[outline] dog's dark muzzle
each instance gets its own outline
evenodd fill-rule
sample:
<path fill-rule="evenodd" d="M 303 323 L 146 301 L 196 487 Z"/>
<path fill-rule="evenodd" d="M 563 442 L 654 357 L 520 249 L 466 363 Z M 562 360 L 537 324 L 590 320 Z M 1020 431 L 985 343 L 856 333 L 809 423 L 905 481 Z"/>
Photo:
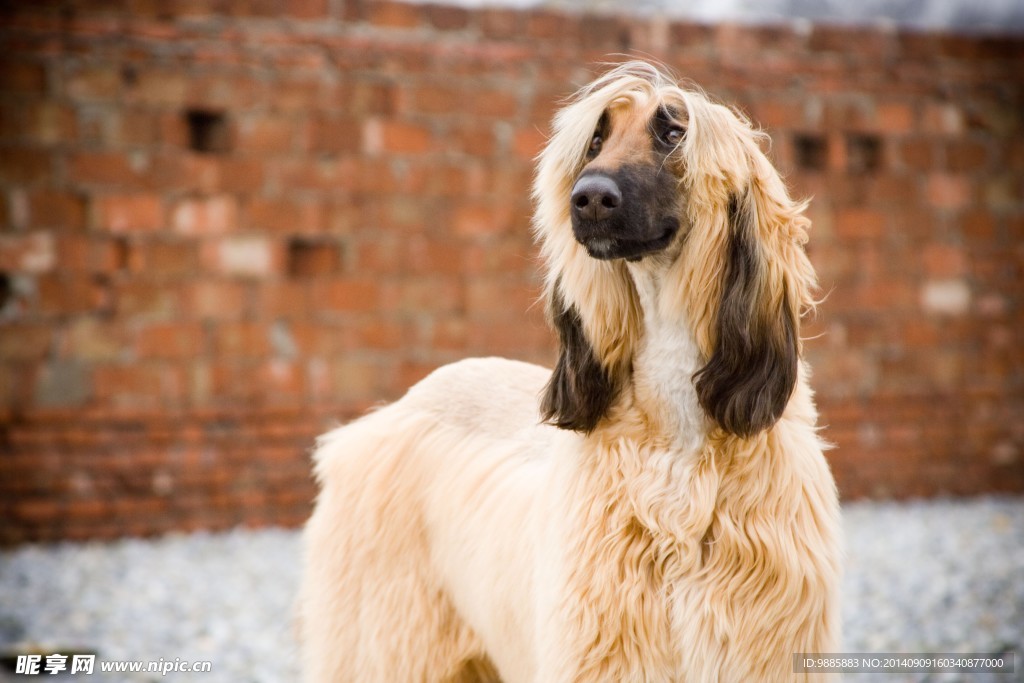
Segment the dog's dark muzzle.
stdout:
<path fill-rule="evenodd" d="M 574 186 L 570 197 L 572 226 L 576 240 L 584 246 L 591 257 L 604 260 L 623 258 L 634 261 L 647 254 L 663 250 L 669 245 L 680 227 L 674 209 L 675 183 L 670 181 L 669 174 L 647 172 L 637 168 L 625 168 L 613 175 L 603 172 L 591 172 L 581 175 Z"/>

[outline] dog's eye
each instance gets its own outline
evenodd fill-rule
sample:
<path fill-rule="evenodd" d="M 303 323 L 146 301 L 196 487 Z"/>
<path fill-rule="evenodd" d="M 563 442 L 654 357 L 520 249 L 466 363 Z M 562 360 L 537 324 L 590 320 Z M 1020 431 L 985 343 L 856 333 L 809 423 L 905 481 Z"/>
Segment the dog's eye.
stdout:
<path fill-rule="evenodd" d="M 663 141 L 667 144 L 674 147 L 682 141 L 685 135 L 686 131 L 684 128 L 676 127 L 672 127 L 665 131 L 662 136 Z"/>
<path fill-rule="evenodd" d="M 603 138 L 599 133 L 595 133 L 590 143 L 588 150 L 588 154 L 592 156 L 597 154 L 600 152 L 603 142 Z"/>

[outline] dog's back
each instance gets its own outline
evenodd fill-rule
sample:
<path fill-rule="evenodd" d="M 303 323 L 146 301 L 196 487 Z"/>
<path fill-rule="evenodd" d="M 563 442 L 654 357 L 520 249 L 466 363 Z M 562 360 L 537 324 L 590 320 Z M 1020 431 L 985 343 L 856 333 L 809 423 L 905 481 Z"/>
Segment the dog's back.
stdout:
<path fill-rule="evenodd" d="M 508 661 L 499 662 L 503 671 L 530 670 L 533 643 L 515 643 L 532 631 L 533 604 L 509 598 L 531 594 L 533 546 L 516 542 L 536 536 L 525 528 L 538 522 L 530 513 L 546 479 L 548 441 L 575 437 L 540 422 L 537 399 L 551 371 L 525 363 L 494 358 L 466 360 L 440 368 L 414 387 L 400 400 L 321 437 L 315 457 L 321 495 L 306 531 L 308 573 L 299 605 L 306 662 L 320 662 L 324 670 L 306 671 L 306 680 L 437 680 L 439 670 L 453 677 L 486 673 L 485 642 L 500 642 Z M 321 622 L 333 611 L 333 630 Z M 351 619 L 337 620 L 337 614 L 349 614 Z"/>

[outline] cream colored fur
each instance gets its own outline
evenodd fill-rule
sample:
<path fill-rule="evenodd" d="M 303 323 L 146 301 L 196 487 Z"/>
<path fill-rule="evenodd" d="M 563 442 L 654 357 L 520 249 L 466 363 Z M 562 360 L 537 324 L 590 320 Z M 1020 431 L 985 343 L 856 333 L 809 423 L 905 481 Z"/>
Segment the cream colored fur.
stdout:
<path fill-rule="evenodd" d="M 299 604 L 304 676 L 307 683 L 502 680 L 507 683 L 815 681 L 822 677 L 792 674 L 793 653 L 834 651 L 838 636 L 839 533 L 837 496 L 816 431 L 816 415 L 804 365 L 784 414 L 774 426 L 747 439 L 724 433 L 701 410 L 692 382 L 715 342 L 713 324 L 721 285 L 727 194 L 748 186 L 758 215 L 758 243 L 769 266 L 769 298 L 790 297 L 796 311 L 809 307 L 813 273 L 802 252 L 808 224 L 759 148 L 759 137 L 742 118 L 693 91 L 681 90 L 648 65 L 634 63 L 615 70 L 584 90 L 559 116 L 538 170 L 536 227 L 552 288 L 578 308 L 589 341 L 606 368 L 628 379 L 609 413 L 592 433 L 580 434 L 543 424 L 537 407 L 550 370 L 505 359 L 471 359 L 440 368 L 396 402 L 321 437 L 314 460 L 321 492 L 305 533 L 305 569 Z M 608 105 L 646 107 L 663 100 L 680 105 L 688 117 L 688 136 L 680 152 L 689 234 L 664 253 L 632 263 L 591 260 L 572 237 L 567 197 L 598 119 Z"/>

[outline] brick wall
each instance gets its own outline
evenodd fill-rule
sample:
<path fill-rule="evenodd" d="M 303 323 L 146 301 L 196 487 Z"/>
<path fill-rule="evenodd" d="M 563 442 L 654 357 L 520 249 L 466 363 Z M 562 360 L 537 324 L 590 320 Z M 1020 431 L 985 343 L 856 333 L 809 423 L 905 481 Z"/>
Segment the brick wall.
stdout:
<path fill-rule="evenodd" d="M 537 266 L 528 231 L 531 165 L 556 104 L 613 52 L 652 55 L 745 111 L 772 133 L 774 157 L 799 195 L 814 194 L 811 254 L 829 297 L 807 332 L 826 434 L 839 445 L 829 456 L 845 497 L 1024 491 L 1024 124 L 1024 40 L 971 38 L 864 30 L 715 27 L 496 9 L 482 10 L 336 0 L 281 2 L 82 2 L 6 4 L 0 27 L 0 346 L 0 541 L 100 537 L 247 524 L 299 524 L 313 496 L 306 457 L 315 435 L 337 419 L 401 392 L 436 365 L 469 355 L 496 354 L 550 363 L 554 346 L 537 305 Z"/>

